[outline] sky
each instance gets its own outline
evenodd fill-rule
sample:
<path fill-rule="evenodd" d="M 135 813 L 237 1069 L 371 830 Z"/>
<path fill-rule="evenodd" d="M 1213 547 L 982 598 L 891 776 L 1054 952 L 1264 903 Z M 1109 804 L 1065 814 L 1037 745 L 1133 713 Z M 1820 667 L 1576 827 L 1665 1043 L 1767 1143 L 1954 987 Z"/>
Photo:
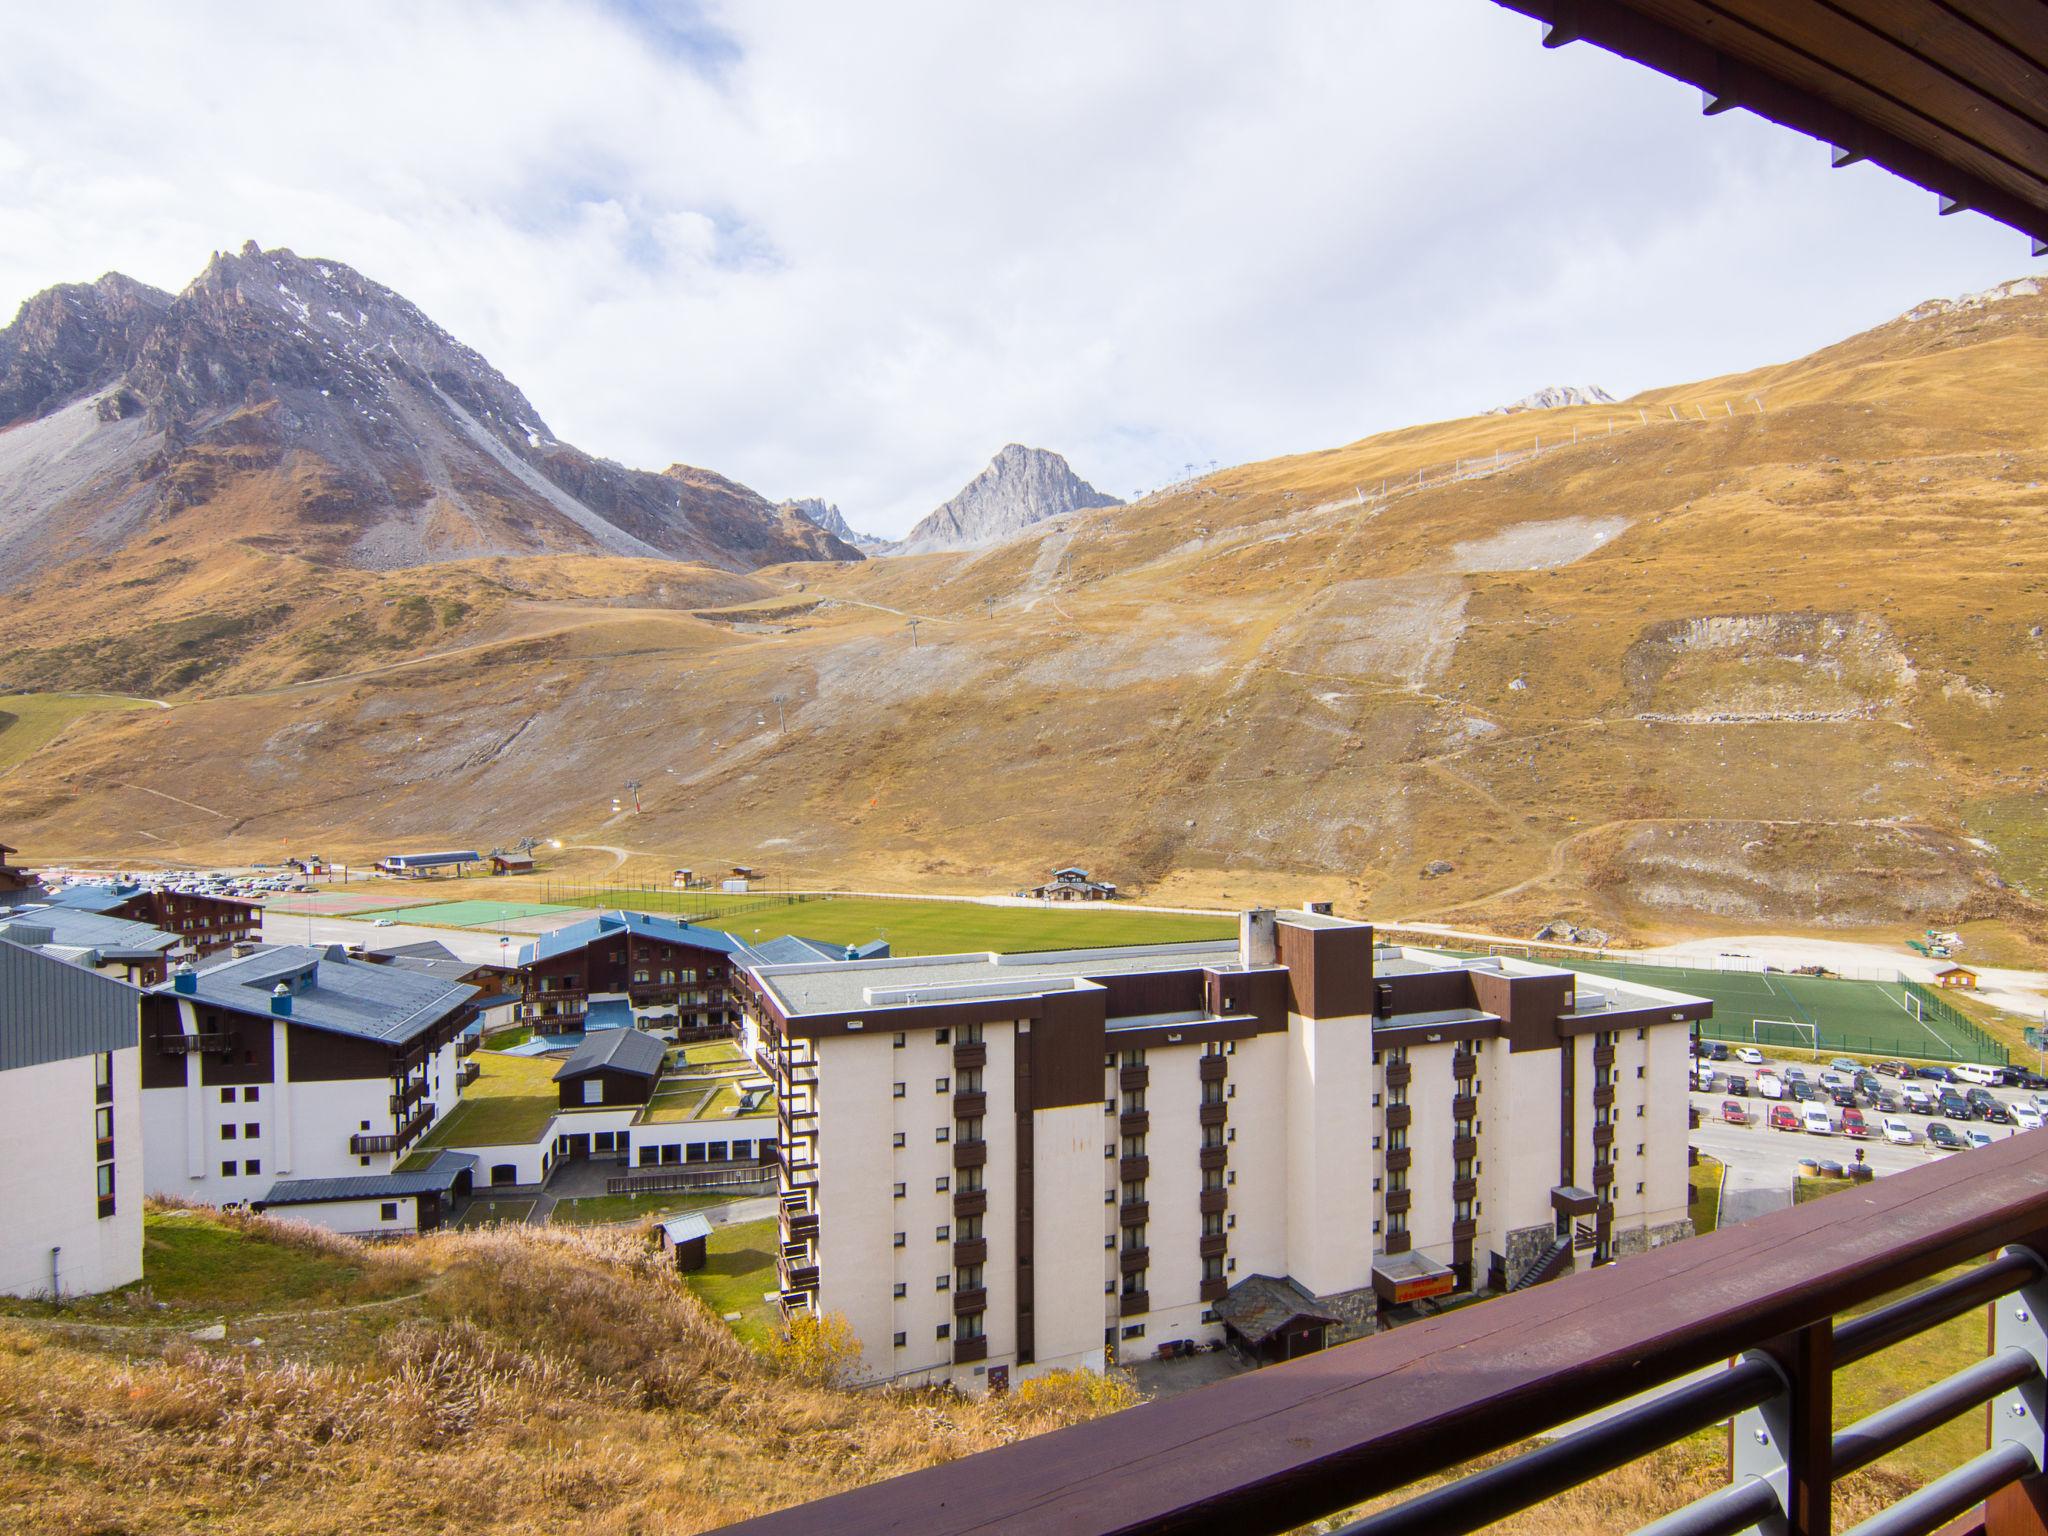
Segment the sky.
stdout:
<path fill-rule="evenodd" d="M 1097 488 L 1128 498 L 1210 463 L 1243 463 L 1490 408 L 1552 383 L 1596 384 L 1618 395 L 1794 357 L 1935 298 L 2038 272 L 2024 237 L 1971 213 L 1937 219 L 1933 196 L 1869 165 L 1831 171 L 1824 146 L 1738 111 L 1705 119 L 1697 91 L 1582 44 L 1545 51 L 1537 24 L 1484 0 L 1126 0 L 612 3 L 590 0 L 196 4 L 13 5 L 0 86 L 0 312 L 49 285 L 117 270 L 173 291 L 246 239 L 345 262 L 411 299 L 520 386 L 560 438 L 632 466 L 707 465 L 776 498 L 822 495 L 863 531 L 900 535 L 1013 441 L 1059 450 Z"/>

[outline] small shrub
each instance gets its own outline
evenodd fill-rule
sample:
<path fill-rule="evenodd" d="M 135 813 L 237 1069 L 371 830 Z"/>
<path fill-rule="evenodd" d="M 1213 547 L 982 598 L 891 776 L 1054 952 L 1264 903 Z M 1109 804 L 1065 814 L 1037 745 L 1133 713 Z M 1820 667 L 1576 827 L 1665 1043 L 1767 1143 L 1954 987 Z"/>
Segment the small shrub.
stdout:
<path fill-rule="evenodd" d="M 804 1316 L 793 1319 L 787 1330 L 773 1338 L 768 1349 L 770 1358 L 779 1371 L 804 1384 L 819 1387 L 837 1387 L 849 1383 L 861 1356 L 861 1348 L 850 1324 L 842 1314 L 832 1313 L 821 1318 Z"/>

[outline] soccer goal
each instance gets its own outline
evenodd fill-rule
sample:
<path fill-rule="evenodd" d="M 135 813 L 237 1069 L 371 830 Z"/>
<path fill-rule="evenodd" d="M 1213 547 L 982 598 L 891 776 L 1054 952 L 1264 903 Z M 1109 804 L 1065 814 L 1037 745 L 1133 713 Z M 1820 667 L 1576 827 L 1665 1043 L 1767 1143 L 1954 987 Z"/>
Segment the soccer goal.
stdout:
<path fill-rule="evenodd" d="M 1749 1031 L 1751 1041 L 1758 1045 L 1770 1044 L 1808 1050 L 1818 1053 L 1820 1049 L 1816 1025 L 1809 1021 L 1764 1019 L 1758 1018 L 1750 1021 Z"/>

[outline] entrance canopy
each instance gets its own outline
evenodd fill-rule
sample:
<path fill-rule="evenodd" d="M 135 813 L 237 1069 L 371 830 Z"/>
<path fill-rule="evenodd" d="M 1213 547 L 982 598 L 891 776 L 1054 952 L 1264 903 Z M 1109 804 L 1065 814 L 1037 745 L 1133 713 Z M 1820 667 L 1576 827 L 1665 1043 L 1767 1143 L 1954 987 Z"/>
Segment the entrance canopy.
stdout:
<path fill-rule="evenodd" d="M 1456 1288 L 1456 1276 L 1453 1270 L 1412 1249 L 1402 1252 L 1376 1255 L 1373 1265 L 1373 1283 L 1376 1296 L 1385 1306 L 1401 1305 L 1452 1293 Z"/>
<path fill-rule="evenodd" d="M 1583 40 L 1701 88 L 1708 115 L 1738 107 L 1830 143 L 1837 167 L 1867 159 L 1937 194 L 1942 214 L 1971 209 L 2033 236 L 2035 255 L 2048 254 L 2048 9 L 2035 0 L 1496 0 L 1502 6 L 1545 22 L 1545 47 Z"/>

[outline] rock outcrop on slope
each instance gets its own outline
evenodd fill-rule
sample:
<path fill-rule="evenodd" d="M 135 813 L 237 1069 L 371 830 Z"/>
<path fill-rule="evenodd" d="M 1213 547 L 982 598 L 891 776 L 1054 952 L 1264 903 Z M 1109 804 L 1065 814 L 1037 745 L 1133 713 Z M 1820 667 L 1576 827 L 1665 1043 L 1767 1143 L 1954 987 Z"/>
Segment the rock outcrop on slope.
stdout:
<path fill-rule="evenodd" d="M 916 525 L 903 541 L 889 548 L 888 554 L 907 554 L 977 548 L 1001 542 L 1042 521 L 1075 510 L 1124 505 L 1118 498 L 1100 492 L 1076 475 L 1060 453 L 1013 444 L 1005 446 L 971 483 Z"/>
<path fill-rule="evenodd" d="M 859 558 L 853 546 L 723 477 L 634 471 L 561 442 L 519 388 L 400 295 L 338 263 L 250 245 L 219 254 L 184 292 L 173 297 L 117 274 L 36 295 L 0 339 L 0 570 L 13 586 L 76 559 L 113 557 L 139 537 L 173 534 L 187 551 L 225 537 L 322 563 L 389 569 L 478 556 L 577 553 L 687 560 L 737 571 L 788 560 Z"/>
<path fill-rule="evenodd" d="M 786 501 L 779 504 L 779 509 L 796 513 L 826 532 L 864 552 L 882 549 L 890 542 L 885 539 L 856 531 L 848 523 L 838 507 L 820 498 L 811 497 Z"/>
<path fill-rule="evenodd" d="M 1598 386 L 1545 386 L 1517 401 L 1490 409 L 1488 415 L 1512 414 L 1532 410 L 1555 409 L 1573 406 L 1616 403 L 1614 397 Z"/>

